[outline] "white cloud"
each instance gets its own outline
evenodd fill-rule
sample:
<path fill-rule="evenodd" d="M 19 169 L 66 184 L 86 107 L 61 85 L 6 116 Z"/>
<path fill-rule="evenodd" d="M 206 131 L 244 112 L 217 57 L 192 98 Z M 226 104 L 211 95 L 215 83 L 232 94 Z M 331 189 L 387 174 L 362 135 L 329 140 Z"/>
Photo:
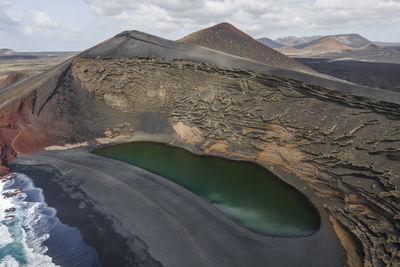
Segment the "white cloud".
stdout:
<path fill-rule="evenodd" d="M 164 29 L 163 36 L 174 37 L 179 34 L 224 21 L 230 22 L 253 35 L 266 35 L 283 31 L 295 30 L 300 28 L 311 32 L 317 30 L 329 30 L 346 31 L 351 27 L 364 27 L 384 25 L 393 25 L 400 22 L 400 0 L 365 0 L 361 1 L 343 0 L 213 0 L 201 0 L 197 1 L 185 0 L 150 0 L 146 1 L 130 0 L 83 0 L 98 15 L 132 22 L 126 26 L 143 28 Z"/>
<path fill-rule="evenodd" d="M 8 9 L 10 5 L 9 1 L 0 0 L 0 31 L 5 31 L 10 28 L 13 28 L 18 25 L 21 17 L 20 13 L 10 12 Z"/>
<path fill-rule="evenodd" d="M 144 0 L 78 0 L 67 2 L 54 1 L 10 0 L 0 0 L 0 39 L 4 46 L 23 50 L 68 49 L 85 49 L 124 30 L 139 30 L 170 39 L 178 39 L 191 32 L 225 21 L 231 23 L 240 29 L 255 37 L 265 37 L 275 38 L 287 35 L 311 35 L 343 33 L 359 33 L 372 40 L 393 41 L 400 41 L 400 0 L 365 0 L 361 1 L 351 0 Z"/>
<path fill-rule="evenodd" d="M 33 22 L 35 26 L 50 29 L 54 29 L 58 27 L 59 25 L 59 24 L 51 19 L 47 13 L 42 11 L 36 10 L 30 10 L 30 12 L 33 17 Z"/>
<path fill-rule="evenodd" d="M 80 27 L 75 26 L 68 29 L 68 31 L 72 33 L 80 33 L 81 31 Z"/>
<path fill-rule="evenodd" d="M 34 35 L 33 34 L 33 30 L 31 26 L 25 26 L 23 29 L 25 35 L 30 36 Z"/>
<path fill-rule="evenodd" d="M 12 4 L 8 1 L 0 0 L 0 31 L 7 33 L 17 34 L 19 33 L 27 36 L 31 36 L 34 34 L 41 34 L 43 33 L 49 35 L 49 31 L 53 30 L 58 28 L 59 24 L 51 19 L 48 14 L 42 11 L 36 10 L 30 10 L 24 13 L 17 12 L 11 9 Z"/>

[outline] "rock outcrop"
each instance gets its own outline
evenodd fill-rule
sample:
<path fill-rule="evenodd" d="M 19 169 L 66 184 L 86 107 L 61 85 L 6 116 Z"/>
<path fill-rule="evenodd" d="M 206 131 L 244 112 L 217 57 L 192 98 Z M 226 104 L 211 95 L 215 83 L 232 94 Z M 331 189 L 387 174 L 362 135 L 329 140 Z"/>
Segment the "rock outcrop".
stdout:
<path fill-rule="evenodd" d="M 11 49 L 3 48 L 1 49 L 0 50 L 0 55 L 11 55 L 15 53 L 15 51 Z"/>
<path fill-rule="evenodd" d="M 325 208 L 331 215 L 337 232 L 345 245 L 351 237 L 352 248 L 363 261 L 365 266 L 382 266 L 399 261 L 399 219 L 400 149 L 400 114 L 397 105 L 383 104 L 374 104 L 356 97 L 344 97 L 334 92 L 315 86 L 305 85 L 300 82 L 243 71 L 234 71 L 191 62 L 141 59 L 107 60 L 79 59 L 72 65 L 72 74 L 95 100 L 107 102 L 109 98 L 122 100 L 113 102 L 112 107 L 132 114 L 143 114 L 147 112 L 157 112 L 175 129 L 178 139 L 199 147 L 202 151 L 231 158 L 254 161 L 265 166 L 279 166 L 293 173 L 306 182 L 325 203 Z M 361 262 L 353 257 L 350 261 Z M 121 72 L 121 63 L 125 71 Z M 142 128 L 139 122 L 136 128 Z"/>
<path fill-rule="evenodd" d="M 0 80 L 0 89 L 11 85 L 27 77 L 28 77 L 28 73 L 21 71 L 16 71 L 18 72 L 13 72 L 6 76 L 6 78 L 2 80 Z"/>

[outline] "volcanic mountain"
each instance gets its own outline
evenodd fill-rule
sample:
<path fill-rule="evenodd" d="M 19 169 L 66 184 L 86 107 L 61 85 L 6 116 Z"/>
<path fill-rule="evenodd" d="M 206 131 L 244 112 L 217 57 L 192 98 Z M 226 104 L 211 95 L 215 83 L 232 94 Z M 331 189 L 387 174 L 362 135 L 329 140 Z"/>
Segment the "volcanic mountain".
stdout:
<path fill-rule="evenodd" d="M 300 50 L 303 52 L 310 53 L 319 53 L 338 52 L 348 49 L 352 49 L 350 47 L 346 46 L 334 39 L 330 37 L 329 37 L 322 39 Z"/>
<path fill-rule="evenodd" d="M 332 60 L 361 61 L 360 62 L 384 63 L 395 64 L 400 64 L 400 51 L 391 47 L 381 47 L 374 44 L 370 44 L 359 48 L 353 48 L 345 46 L 339 42 L 331 38 L 327 38 L 302 49 L 298 49 L 291 47 L 284 47 L 276 49 L 285 55 L 297 57 L 324 58 Z M 381 78 L 385 80 L 386 78 Z"/>
<path fill-rule="evenodd" d="M 278 51 L 284 54 L 289 56 L 293 55 L 297 55 L 301 54 L 301 50 L 297 49 L 292 46 L 287 45 L 276 49 Z"/>
<path fill-rule="evenodd" d="M 275 40 L 275 42 L 288 46 L 295 46 L 310 42 L 317 39 L 321 38 L 323 36 L 317 35 L 319 36 L 310 36 L 304 37 L 288 36 L 279 38 Z"/>
<path fill-rule="evenodd" d="M 362 36 L 358 34 L 339 34 L 335 35 L 328 36 L 330 37 L 345 45 L 353 48 L 357 48 L 365 46 L 371 44 L 371 41 Z"/>
<path fill-rule="evenodd" d="M 184 42 L 175 42 L 137 31 L 126 31 L 68 60 L 49 71 L 27 79 L 0 90 L 0 140 L 2 161 L 9 162 L 19 154 L 30 153 L 53 145 L 74 146 L 134 140 L 163 142 L 188 149 L 197 153 L 255 162 L 274 173 L 306 194 L 321 214 L 321 231 L 314 237 L 325 238 L 337 232 L 329 244 L 340 244 L 333 247 L 322 247 L 313 236 L 290 240 L 301 245 L 305 252 L 296 259 L 301 267 L 314 265 L 313 257 L 304 257 L 305 253 L 323 255 L 337 253 L 336 266 L 346 265 L 342 258 L 346 249 L 348 266 L 374 265 L 379 266 L 399 263 L 398 246 L 398 233 L 400 229 L 399 187 L 400 133 L 398 127 L 400 119 L 400 94 L 359 86 L 321 75 L 313 75 L 280 68 Z M 259 245 L 267 239 L 242 229 L 234 235 L 255 238 L 251 248 L 244 249 L 237 255 L 221 254 L 219 250 L 206 248 L 205 253 L 210 262 L 226 263 L 217 266 L 247 265 L 254 257 L 254 252 L 266 247 Z M 270 50 L 255 40 L 256 44 L 228 25 L 224 24 L 211 31 L 211 42 L 229 50 L 226 40 L 236 40 L 237 36 L 259 54 Z M 277 254 L 256 254 L 266 262 L 272 257 L 284 265 L 293 252 L 285 247 Z M 280 54 L 271 52 L 264 57 L 275 55 L 280 65 L 292 66 L 293 62 Z M 194 233 L 192 238 L 201 245 L 208 241 Z M 227 26 L 232 37 L 218 38 L 216 32 L 226 35 Z M 233 43 L 234 51 L 242 46 Z M 271 244 L 278 240 L 271 237 Z"/>
<path fill-rule="evenodd" d="M 312 56 L 319 56 L 331 53 L 339 53 L 345 50 L 352 50 L 352 48 L 346 46 L 341 43 L 330 37 L 325 38 L 317 40 L 319 41 L 314 41 L 307 46 L 303 48 L 296 48 L 291 46 L 287 46 L 276 49 L 286 55 L 301 57 L 303 56 L 307 57 Z"/>
<path fill-rule="evenodd" d="M 285 45 L 276 42 L 268 38 L 265 37 L 261 38 L 260 38 L 256 40 L 271 48 L 279 48 L 284 46 Z"/>
<path fill-rule="evenodd" d="M 192 33 L 177 41 L 188 43 L 195 44 L 210 48 L 215 50 L 261 62 L 268 65 L 280 68 L 311 73 L 316 73 L 313 70 L 290 58 L 259 42 L 247 34 L 241 31 L 229 23 L 221 23 L 214 26 Z"/>
<path fill-rule="evenodd" d="M 338 34 L 334 35 L 330 35 L 319 37 L 321 38 L 314 39 L 308 42 L 293 46 L 296 47 L 294 48 L 301 49 L 313 45 L 319 42 L 324 39 L 329 38 L 333 39 L 342 44 L 348 47 L 354 48 L 358 48 L 371 44 L 371 41 L 358 34 Z"/>

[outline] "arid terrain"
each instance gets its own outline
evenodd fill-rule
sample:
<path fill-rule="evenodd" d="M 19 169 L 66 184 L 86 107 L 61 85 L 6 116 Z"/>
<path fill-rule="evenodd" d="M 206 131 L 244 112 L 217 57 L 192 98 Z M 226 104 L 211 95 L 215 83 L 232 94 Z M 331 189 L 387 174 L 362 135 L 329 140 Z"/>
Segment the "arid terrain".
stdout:
<path fill-rule="evenodd" d="M 16 52 L 12 50 L 8 50 L 5 52 L 0 54 L 0 88 L 5 87 L 14 83 L 22 79 L 35 74 L 48 70 L 52 67 L 64 61 L 68 58 L 74 56 L 79 52 Z"/>
<path fill-rule="evenodd" d="M 378 45 L 370 41 L 359 35 L 349 34 L 351 35 L 337 35 L 320 37 L 309 42 L 302 43 L 295 45 L 285 45 L 279 46 L 278 42 L 274 48 L 284 54 L 292 57 L 305 58 L 325 58 L 333 60 L 347 60 L 367 62 L 400 64 L 400 52 L 396 49 L 400 46 L 397 44 L 392 44 L 378 43 Z M 262 38 L 257 40 L 262 42 Z"/>
<path fill-rule="evenodd" d="M 374 88 L 378 88 L 400 92 L 400 64 L 368 62 L 349 60 L 334 60 L 323 58 L 296 58 L 296 60 L 310 67 L 319 72 L 358 84 Z"/>
<path fill-rule="evenodd" d="M 195 45 L 171 41 L 135 31 L 122 33 L 43 73 L 2 89 L 0 93 L 0 131 L 2 158 L 3 163 L 11 162 L 19 154 L 31 153 L 50 146 L 74 146 L 132 140 L 161 141 L 185 148 L 197 153 L 256 162 L 305 194 L 319 210 L 324 219 L 322 229 L 330 229 L 336 233 L 336 241 L 341 243 L 347 255 L 340 263 L 352 266 L 386 266 L 400 263 L 399 242 L 399 192 L 400 98 L 398 94 L 355 85 L 324 76 L 289 71 Z"/>
<path fill-rule="evenodd" d="M 400 0 L 337 1 L 315 0 L 264 1 L 260 0 L 174 0 L 164 1 L 90 0 L 62 1 L 0 0 L 0 267 L 361 267 L 400 267 Z"/>
<path fill-rule="evenodd" d="M 354 83 L 380 89 L 398 91 L 399 87 L 400 59 L 400 43 L 373 42 L 357 34 L 344 34 L 342 35 L 314 36 L 310 37 L 296 37 L 292 36 L 281 38 L 265 44 L 269 45 L 278 51 L 293 58 L 316 71 Z M 263 37 L 257 40 L 263 43 Z"/>

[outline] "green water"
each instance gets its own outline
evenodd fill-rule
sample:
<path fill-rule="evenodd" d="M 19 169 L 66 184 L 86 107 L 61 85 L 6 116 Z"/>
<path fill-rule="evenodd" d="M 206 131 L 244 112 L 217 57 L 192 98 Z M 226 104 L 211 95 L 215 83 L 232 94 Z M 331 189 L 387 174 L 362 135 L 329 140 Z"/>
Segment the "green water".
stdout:
<path fill-rule="evenodd" d="M 214 157 L 196 155 L 185 150 L 158 143 L 140 142 L 121 144 L 98 149 L 94 153 L 99 155 L 123 161 L 158 174 L 183 186 L 212 203 L 230 217 L 244 226 L 252 230 L 266 235 L 279 236 L 305 236 L 314 233 L 319 227 L 320 222 L 318 212 L 301 193 L 264 169 L 253 163 L 235 161 Z"/>

